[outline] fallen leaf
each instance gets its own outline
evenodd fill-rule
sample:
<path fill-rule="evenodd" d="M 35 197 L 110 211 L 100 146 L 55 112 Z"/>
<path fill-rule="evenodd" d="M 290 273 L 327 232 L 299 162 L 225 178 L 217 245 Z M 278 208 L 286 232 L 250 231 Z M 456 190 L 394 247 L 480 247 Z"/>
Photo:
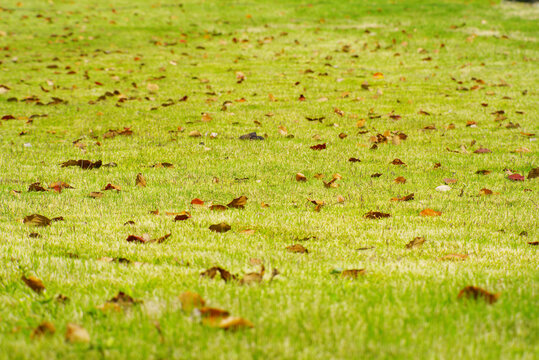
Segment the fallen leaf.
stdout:
<path fill-rule="evenodd" d="M 409 249 L 421 247 L 425 242 L 427 240 L 423 237 L 416 237 L 404 246 L 406 247 L 405 248 Z"/>
<path fill-rule="evenodd" d="M 223 233 L 228 231 L 231 230 L 231 226 L 223 222 L 224 223 L 215 224 L 210 226 L 209 229 L 212 231 L 220 233 Z"/>
<path fill-rule="evenodd" d="M 133 242 L 146 243 L 150 241 L 151 239 L 148 237 L 144 237 L 133 235 L 129 235 L 126 239 L 127 242 Z"/>
<path fill-rule="evenodd" d="M 350 278 L 357 279 L 359 275 L 365 275 L 366 271 L 365 269 L 346 269 L 348 270 L 343 270 L 341 273 L 341 277 L 346 278 Z"/>
<path fill-rule="evenodd" d="M 166 163 L 167 162 L 163 163 L 157 163 L 153 165 L 152 165 L 149 167 L 156 168 L 174 168 L 174 165 L 170 163 Z"/>
<path fill-rule="evenodd" d="M 35 292 L 39 294 L 41 294 L 45 289 L 43 282 L 39 279 L 33 276 L 29 276 L 27 277 L 23 275 L 22 274 L 21 279 L 22 281 Z"/>
<path fill-rule="evenodd" d="M 529 179 L 533 179 L 539 177 L 539 167 L 538 167 L 530 170 L 527 178 Z"/>
<path fill-rule="evenodd" d="M 228 311 L 216 308 L 204 307 L 197 309 L 202 319 L 202 324 L 209 326 L 218 327 L 223 319 L 227 318 L 231 315 Z"/>
<path fill-rule="evenodd" d="M 308 253 L 308 251 L 303 245 L 299 244 L 296 244 L 286 247 L 286 250 L 290 252 L 297 253 Z"/>
<path fill-rule="evenodd" d="M 297 173 L 295 176 L 296 181 L 300 182 L 304 182 L 308 180 L 307 179 L 302 173 Z"/>
<path fill-rule="evenodd" d="M 489 170 L 480 170 L 476 171 L 476 174 L 485 175 L 487 175 L 491 173 L 491 171 Z"/>
<path fill-rule="evenodd" d="M 338 203 L 343 203 L 345 202 L 345 198 L 341 195 L 338 195 L 337 198 Z"/>
<path fill-rule="evenodd" d="M 174 220 L 175 221 L 184 221 L 190 218 L 191 218 L 191 214 L 189 212 L 183 211 L 182 213 L 175 215 Z"/>
<path fill-rule="evenodd" d="M 121 191 L 121 187 L 117 186 L 118 185 L 114 185 L 110 183 L 106 185 L 102 190 L 102 191 L 106 191 L 111 190 Z"/>
<path fill-rule="evenodd" d="M 89 195 L 89 197 L 95 198 L 99 198 L 103 197 L 104 194 L 100 192 L 91 192 Z"/>
<path fill-rule="evenodd" d="M 61 167 L 65 167 L 76 166 L 80 167 L 82 169 L 93 169 L 100 168 L 102 165 L 102 161 L 100 160 L 94 162 L 87 160 L 68 160 L 68 161 L 61 163 Z"/>
<path fill-rule="evenodd" d="M 352 158 L 354 157 L 350 158 L 349 157 L 349 162 L 361 162 L 361 160 L 357 158 Z"/>
<path fill-rule="evenodd" d="M 43 192 L 47 191 L 41 184 L 40 182 L 36 182 L 29 185 L 28 192 Z"/>
<path fill-rule="evenodd" d="M 455 179 L 448 178 L 444 178 L 443 181 L 447 184 L 452 184 L 457 182 L 457 180 Z"/>
<path fill-rule="evenodd" d="M 311 146 L 310 148 L 313 150 L 322 150 L 326 149 L 326 143 L 322 143 L 324 144 L 319 144 Z"/>
<path fill-rule="evenodd" d="M 396 165 L 406 165 L 405 163 L 400 160 L 400 159 L 397 158 L 395 159 L 391 162 L 391 164 Z"/>
<path fill-rule="evenodd" d="M 226 282 L 234 280 L 237 280 L 237 276 L 230 273 L 230 272 L 223 268 L 216 266 L 211 268 L 210 268 L 200 274 L 201 277 L 207 277 L 211 279 L 213 279 L 219 274 L 221 279 L 225 281 Z"/>
<path fill-rule="evenodd" d="M 204 205 L 204 201 L 200 199 L 196 198 L 191 201 L 191 205 L 196 205 L 200 206 Z"/>
<path fill-rule="evenodd" d="M 263 279 L 265 268 L 263 264 L 261 264 L 261 268 L 259 272 L 246 273 L 240 281 L 240 284 L 245 285 L 247 285 L 255 283 L 260 283 Z"/>
<path fill-rule="evenodd" d="M 246 196 L 241 196 L 238 198 L 233 199 L 229 204 L 226 205 L 230 208 L 234 208 L 243 209 L 248 199 Z"/>
<path fill-rule="evenodd" d="M 464 260 L 468 258 L 468 255 L 466 254 L 449 254 L 439 258 L 440 261 L 451 260 Z"/>
<path fill-rule="evenodd" d="M 420 216 L 426 217 L 427 216 L 439 216 L 443 213 L 442 212 L 436 211 L 429 208 L 428 208 L 426 209 L 425 209 L 420 212 Z"/>
<path fill-rule="evenodd" d="M 135 184 L 137 186 L 142 187 L 146 187 L 147 183 L 146 184 L 146 179 L 144 177 L 141 173 L 138 173 L 136 177 Z"/>
<path fill-rule="evenodd" d="M 181 304 L 182 311 L 186 313 L 191 313 L 193 309 L 197 309 L 201 308 L 205 306 L 205 300 L 198 294 L 190 291 L 186 291 L 179 295 L 179 299 Z"/>
<path fill-rule="evenodd" d="M 386 213 L 379 212 L 375 211 L 370 211 L 364 215 L 364 218 L 369 219 L 374 219 L 387 218 L 391 216 L 390 214 Z"/>
<path fill-rule="evenodd" d="M 482 299 L 488 303 L 488 304 L 492 304 L 496 302 L 500 296 L 500 293 L 493 294 L 479 287 L 473 286 L 467 286 L 462 289 L 459 293 L 457 297 L 459 299 L 463 298 Z"/>
<path fill-rule="evenodd" d="M 475 149 L 474 153 L 491 153 L 491 150 L 490 150 L 486 148 L 480 148 L 476 150 Z"/>
<path fill-rule="evenodd" d="M 107 303 L 111 304 L 115 304 L 122 308 L 126 308 L 131 306 L 135 304 L 139 304 L 143 302 L 141 300 L 137 300 L 121 291 L 119 291 L 116 296 L 115 296 L 106 302 Z"/>
<path fill-rule="evenodd" d="M 218 326 L 220 328 L 226 330 L 235 331 L 246 328 L 253 328 L 254 326 L 251 322 L 245 319 L 238 317 L 229 317 L 222 319 Z"/>
<path fill-rule="evenodd" d="M 89 343 L 90 341 L 90 336 L 86 329 L 76 324 L 70 323 L 68 323 L 66 329 L 65 338 L 67 342 L 74 343 Z"/>
<path fill-rule="evenodd" d="M 400 176 L 394 179 L 394 181 L 395 183 L 402 184 L 406 183 L 406 179 L 404 177 Z"/>
<path fill-rule="evenodd" d="M 51 183 L 48 187 L 59 193 L 64 189 L 73 189 L 75 188 L 66 183 L 61 181 L 56 181 L 58 182 Z"/>
<path fill-rule="evenodd" d="M 31 339 L 34 339 L 42 337 L 46 335 L 52 335 L 54 334 L 56 330 L 54 326 L 51 322 L 45 321 L 40 324 L 32 331 L 31 335 Z"/>
<path fill-rule="evenodd" d="M 229 208 L 223 205 L 215 204 L 216 205 L 211 205 L 209 208 L 210 210 L 215 211 L 224 211 L 228 209 Z"/>
<path fill-rule="evenodd" d="M 245 235 L 254 235 L 256 231 L 253 229 L 245 229 L 238 232 Z"/>
<path fill-rule="evenodd" d="M 404 196 L 400 198 L 396 197 L 392 198 L 391 201 L 409 201 L 414 199 L 414 193 L 411 193 L 411 194 Z"/>
<path fill-rule="evenodd" d="M 479 191 L 479 195 L 491 195 L 495 193 L 491 190 L 486 188 L 484 188 Z"/>
<path fill-rule="evenodd" d="M 200 137 L 202 136 L 200 132 L 196 130 L 189 132 L 188 136 L 191 137 Z"/>
<path fill-rule="evenodd" d="M 516 173 L 508 176 L 507 178 L 512 181 L 524 181 L 525 179 L 525 177 L 517 173 Z"/>
<path fill-rule="evenodd" d="M 441 192 L 451 191 L 449 190 L 453 189 L 447 185 L 443 185 L 436 187 L 435 190 Z"/>
<path fill-rule="evenodd" d="M 23 220 L 23 223 L 33 226 L 47 226 L 51 224 L 51 219 L 48 218 L 42 215 L 36 214 L 26 216 Z"/>
<path fill-rule="evenodd" d="M 531 241 L 527 243 L 530 245 L 536 246 L 539 245 L 539 241 Z"/>

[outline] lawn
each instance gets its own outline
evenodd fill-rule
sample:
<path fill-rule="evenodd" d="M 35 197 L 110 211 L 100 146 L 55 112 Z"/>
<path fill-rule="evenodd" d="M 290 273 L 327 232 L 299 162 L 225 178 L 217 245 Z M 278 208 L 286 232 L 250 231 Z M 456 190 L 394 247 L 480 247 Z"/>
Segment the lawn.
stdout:
<path fill-rule="evenodd" d="M 365 359 L 534 359 L 539 351 L 538 197 L 539 69 L 539 6 L 493 1 L 261 1 L 25 0 L 3 0 L 0 13 L 0 359 Z"/>

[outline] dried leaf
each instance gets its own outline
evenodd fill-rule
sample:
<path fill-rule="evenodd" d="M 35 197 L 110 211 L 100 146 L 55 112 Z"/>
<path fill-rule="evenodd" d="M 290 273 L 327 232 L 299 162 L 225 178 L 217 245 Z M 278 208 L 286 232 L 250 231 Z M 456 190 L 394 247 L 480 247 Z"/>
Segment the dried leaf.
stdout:
<path fill-rule="evenodd" d="M 78 325 L 72 323 L 68 323 L 67 325 L 65 337 L 66 341 L 72 343 L 89 343 L 90 341 L 90 336 L 86 329 Z"/>
<path fill-rule="evenodd" d="M 448 254 L 438 259 L 441 261 L 449 260 L 451 261 L 464 260 L 468 258 L 468 255 L 466 254 Z"/>
<path fill-rule="evenodd" d="M 41 182 L 37 182 L 29 185 L 28 192 L 43 192 L 48 191 L 39 183 Z"/>
<path fill-rule="evenodd" d="M 188 136 L 191 137 L 200 137 L 202 136 L 200 132 L 196 130 L 189 132 Z"/>
<path fill-rule="evenodd" d="M 296 244 L 286 247 L 287 251 L 295 253 L 308 253 L 308 251 L 303 245 L 299 244 Z"/>
<path fill-rule="evenodd" d="M 364 275 L 366 274 L 366 270 L 364 269 L 346 269 L 348 270 L 343 270 L 341 273 L 341 277 L 346 278 L 350 278 L 357 279 L 359 275 Z"/>
<path fill-rule="evenodd" d="M 516 173 L 508 176 L 508 179 L 512 181 L 524 181 L 525 179 L 525 177 L 517 173 Z"/>
<path fill-rule="evenodd" d="M 491 171 L 487 170 L 479 170 L 475 172 L 477 173 L 475 174 L 486 175 L 487 175 L 491 173 Z"/>
<path fill-rule="evenodd" d="M 204 307 L 198 309 L 202 319 L 202 323 L 207 326 L 218 327 L 223 319 L 227 318 L 231 315 L 228 311 L 216 308 Z"/>
<path fill-rule="evenodd" d="M 539 177 L 539 167 L 531 169 L 529 173 L 527 178 L 529 179 L 533 179 Z"/>
<path fill-rule="evenodd" d="M 191 313 L 193 309 L 197 309 L 201 308 L 205 306 L 205 300 L 198 294 L 193 292 L 187 291 L 179 295 L 179 299 L 181 304 L 182 311 L 183 311 L 187 313 Z"/>
<path fill-rule="evenodd" d="M 474 153 L 479 153 L 477 154 L 484 153 L 491 153 L 491 150 L 490 150 L 486 148 L 480 148 L 476 150 L 475 149 Z"/>
<path fill-rule="evenodd" d="M 223 268 L 216 266 L 211 268 L 210 268 L 200 274 L 201 277 L 207 277 L 211 279 L 215 278 L 217 274 L 219 274 L 221 279 L 222 279 L 226 282 L 234 280 L 237 280 L 237 276 L 230 273 L 230 272 Z"/>
<path fill-rule="evenodd" d="M 439 216 L 443 213 L 442 212 L 436 211 L 429 208 L 428 208 L 426 209 L 425 209 L 420 212 L 420 216 L 426 217 L 427 216 Z"/>
<path fill-rule="evenodd" d="M 196 198 L 191 201 L 191 205 L 195 205 L 200 206 L 204 205 L 204 201 L 200 199 Z"/>
<path fill-rule="evenodd" d="M 326 143 L 322 143 L 324 144 L 319 144 L 311 146 L 310 148 L 313 150 L 322 150 L 326 149 Z"/>
<path fill-rule="evenodd" d="M 21 279 L 22 281 L 35 292 L 39 294 L 41 294 L 45 289 L 43 282 L 39 279 L 33 276 L 29 276 L 27 277 L 23 275 L 22 274 Z"/>
<path fill-rule="evenodd" d="M 45 321 L 40 324 L 32 331 L 31 335 L 31 339 L 34 339 L 42 337 L 46 335 L 52 335 L 54 334 L 56 330 L 54 325 L 51 322 Z"/>
<path fill-rule="evenodd" d="M 147 183 L 146 184 L 146 179 L 144 177 L 141 173 L 138 173 L 136 177 L 135 184 L 137 186 L 142 187 L 146 187 Z"/>
<path fill-rule="evenodd" d="M 223 222 L 224 223 L 215 224 L 210 226 L 209 229 L 212 231 L 220 233 L 223 233 L 228 231 L 231 230 L 231 226 Z"/>
<path fill-rule="evenodd" d="M 479 195 L 491 195 L 495 193 L 491 190 L 486 188 L 484 188 L 479 191 Z"/>
<path fill-rule="evenodd" d="M 111 190 L 121 191 L 121 187 L 117 186 L 118 185 L 114 185 L 110 183 L 106 185 L 102 190 L 102 191 L 106 191 Z"/>
<path fill-rule="evenodd" d="M 411 193 L 411 194 L 404 196 L 400 198 L 396 197 L 392 198 L 391 201 L 409 201 L 414 199 L 414 193 Z"/>
<path fill-rule="evenodd" d="M 404 246 L 408 249 L 416 248 L 420 247 L 425 243 L 426 239 L 423 237 L 416 237 L 407 244 Z"/>
<path fill-rule="evenodd" d="M 300 182 L 304 182 L 308 180 L 307 179 L 302 173 L 297 173 L 295 177 L 296 181 Z"/>
<path fill-rule="evenodd" d="M 229 208 L 223 205 L 215 204 L 216 205 L 211 205 L 209 208 L 210 210 L 215 211 L 224 211 L 228 209 Z"/>
<path fill-rule="evenodd" d="M 228 204 L 226 205 L 230 208 L 234 208 L 243 209 L 248 199 L 246 196 L 241 196 L 238 198 L 234 199 Z"/>
<path fill-rule="evenodd" d="M 103 165 L 101 160 L 95 161 L 97 162 L 92 162 L 88 160 L 68 160 L 68 161 L 61 163 L 61 167 L 65 167 L 76 166 L 80 167 L 82 169 L 94 169 L 99 168 Z"/>
<path fill-rule="evenodd" d="M 391 216 L 390 214 L 386 213 L 378 212 L 374 211 L 370 211 L 364 215 L 364 218 L 369 219 L 374 219 L 387 218 Z"/>
<path fill-rule="evenodd" d="M 107 303 L 111 304 L 115 304 L 123 308 L 126 308 L 131 306 L 135 304 L 139 304 L 143 302 L 141 300 L 137 300 L 121 291 L 118 294 L 106 302 Z"/>
<path fill-rule="evenodd" d="M 103 197 L 104 194 L 100 192 L 91 192 L 89 195 L 89 197 L 95 198 L 99 198 Z"/>
<path fill-rule="evenodd" d="M 36 214 L 26 216 L 23 220 L 23 224 L 24 223 L 31 226 L 38 226 L 42 227 L 47 226 L 51 224 L 51 219 L 48 218 L 42 215 Z"/>
<path fill-rule="evenodd" d="M 253 229 L 243 229 L 245 230 L 241 230 L 239 233 L 246 235 L 254 235 L 256 231 Z"/>
<path fill-rule="evenodd" d="M 404 177 L 400 176 L 394 179 L 394 181 L 395 183 L 402 184 L 406 183 L 406 179 Z"/>
<path fill-rule="evenodd" d="M 53 189 L 55 191 L 59 193 L 64 189 L 73 189 L 75 188 L 66 183 L 61 181 L 57 181 L 57 182 L 52 183 L 49 185 L 49 189 Z"/>
<path fill-rule="evenodd" d="M 400 159 L 397 158 L 395 159 L 390 163 L 393 165 L 406 165 L 405 163 L 400 160 Z"/>
<path fill-rule="evenodd" d="M 261 268 L 260 272 L 254 272 L 245 274 L 243 278 L 240 280 L 240 284 L 245 285 L 247 285 L 255 283 L 260 283 L 263 279 L 265 268 L 263 264 L 261 264 Z"/>
<path fill-rule="evenodd" d="M 191 218 L 191 214 L 189 212 L 183 211 L 182 213 L 175 215 L 174 221 L 184 221 L 190 218 Z"/>
<path fill-rule="evenodd" d="M 352 158 L 354 157 L 350 158 L 349 157 L 349 162 L 361 162 L 361 160 L 357 158 Z"/>
<path fill-rule="evenodd" d="M 488 303 L 488 304 L 492 304 L 496 302 L 500 296 L 500 293 L 493 294 L 479 287 L 473 286 L 467 286 L 462 289 L 459 293 L 457 297 L 458 299 L 465 298 L 469 298 L 477 300 L 478 299 L 482 299 Z"/>
<path fill-rule="evenodd" d="M 229 317 L 221 320 L 218 327 L 225 330 L 236 331 L 242 329 L 249 328 L 253 328 L 254 326 L 251 322 L 245 319 L 238 317 Z"/>

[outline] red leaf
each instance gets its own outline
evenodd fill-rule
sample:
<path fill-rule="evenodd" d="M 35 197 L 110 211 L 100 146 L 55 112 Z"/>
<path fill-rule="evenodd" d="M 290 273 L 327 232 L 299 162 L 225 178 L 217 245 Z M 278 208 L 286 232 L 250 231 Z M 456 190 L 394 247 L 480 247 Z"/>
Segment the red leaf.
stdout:
<path fill-rule="evenodd" d="M 517 173 L 510 175 L 508 177 L 509 180 L 516 181 L 524 181 L 525 179 L 525 177 Z"/>

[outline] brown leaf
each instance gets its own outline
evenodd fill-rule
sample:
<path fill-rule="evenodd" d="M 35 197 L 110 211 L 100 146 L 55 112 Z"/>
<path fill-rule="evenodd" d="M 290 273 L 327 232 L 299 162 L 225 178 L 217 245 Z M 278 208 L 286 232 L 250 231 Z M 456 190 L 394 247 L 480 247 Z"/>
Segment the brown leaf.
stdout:
<path fill-rule="evenodd" d="M 255 234 L 256 231 L 253 229 L 245 229 L 238 232 L 245 235 L 251 235 Z"/>
<path fill-rule="evenodd" d="M 86 329 L 78 325 L 72 323 L 68 323 L 67 326 L 65 336 L 66 341 L 72 343 L 89 343 L 90 341 L 90 336 Z"/>
<path fill-rule="evenodd" d="M 128 242 L 133 242 L 146 243 L 150 241 L 150 239 L 149 238 L 133 235 L 129 235 L 126 240 Z"/>
<path fill-rule="evenodd" d="M 390 214 L 386 213 L 378 212 L 374 211 L 370 211 L 363 216 L 367 219 L 374 219 L 387 218 L 391 216 Z"/>
<path fill-rule="evenodd" d="M 210 210 L 215 211 L 224 211 L 228 209 L 229 208 L 223 205 L 215 204 L 216 205 L 211 205 L 209 208 Z"/>
<path fill-rule="evenodd" d="M 479 287 L 473 286 L 467 286 L 462 289 L 459 293 L 457 297 L 459 299 L 463 298 L 482 299 L 488 303 L 488 304 L 492 304 L 496 302 L 500 296 L 500 293 L 493 294 Z"/>
<path fill-rule="evenodd" d="M 251 322 L 245 319 L 238 317 L 228 317 L 223 319 L 222 319 L 218 326 L 220 328 L 225 330 L 236 331 L 242 329 L 249 328 L 253 328 L 254 326 Z"/>
<path fill-rule="evenodd" d="M 491 195 L 495 193 L 491 190 L 486 188 L 484 188 L 479 191 L 479 195 Z"/>
<path fill-rule="evenodd" d="M 416 248 L 420 247 L 425 243 L 426 239 L 423 237 L 416 237 L 407 244 L 404 246 L 408 249 Z"/>
<path fill-rule="evenodd" d="M 205 306 L 205 300 L 198 294 L 193 292 L 187 291 L 179 295 L 179 299 L 181 304 L 182 311 L 183 311 L 187 313 L 191 313 L 192 310 L 196 308 L 197 309 L 201 308 Z"/>
<path fill-rule="evenodd" d="M 516 173 L 508 176 L 508 179 L 512 181 L 524 181 L 525 179 L 525 177 L 517 173 Z"/>
<path fill-rule="evenodd" d="M 436 211 L 429 208 L 428 208 L 426 209 L 425 209 L 420 212 L 420 216 L 426 217 L 427 216 L 439 216 L 443 213 L 442 212 Z"/>
<path fill-rule="evenodd" d="M 310 148 L 313 150 L 322 150 L 326 149 L 326 143 L 322 143 L 324 144 L 319 144 L 311 146 Z"/>
<path fill-rule="evenodd" d="M 308 251 L 305 247 L 300 244 L 296 244 L 292 245 L 285 248 L 290 252 L 297 253 L 308 253 Z"/>
<path fill-rule="evenodd" d="M 539 167 L 531 169 L 527 177 L 529 179 L 533 179 L 539 177 Z"/>
<path fill-rule="evenodd" d="M 230 273 L 230 272 L 223 268 L 216 266 L 211 268 L 210 268 L 200 274 L 201 277 L 207 277 L 211 279 L 215 278 L 217 274 L 219 274 L 221 279 L 222 279 L 226 282 L 234 280 L 237 280 L 237 276 Z"/>
<path fill-rule="evenodd" d="M 200 199 L 196 198 L 191 201 L 191 205 L 195 205 L 200 206 L 204 205 L 204 201 Z"/>
<path fill-rule="evenodd" d="M 308 180 L 307 179 L 302 173 L 297 173 L 295 176 L 296 181 L 300 182 L 304 182 Z"/>
<path fill-rule="evenodd" d="M 209 326 L 218 327 L 222 320 L 229 317 L 230 313 L 228 311 L 216 308 L 203 307 L 198 310 L 201 316 L 203 324 Z"/>
<path fill-rule="evenodd" d="M 366 274 L 366 270 L 364 269 L 346 269 L 348 270 L 343 270 L 340 277 L 347 278 L 345 277 L 357 279 L 359 275 L 364 275 Z"/>
<path fill-rule="evenodd" d="M 149 167 L 156 168 L 174 168 L 174 165 L 170 163 L 166 163 L 167 162 L 163 163 L 157 163 L 153 165 L 152 165 Z"/>
<path fill-rule="evenodd" d="M 39 338 L 46 335 L 52 335 L 54 334 L 56 330 L 54 325 L 51 322 L 45 321 L 40 324 L 32 331 L 31 335 L 31 339 L 34 339 Z"/>
<path fill-rule="evenodd" d="M 146 184 L 146 179 L 144 177 L 141 173 L 138 173 L 136 177 L 135 184 L 137 186 L 142 187 L 146 187 L 147 183 Z"/>
<path fill-rule="evenodd" d="M 397 158 L 395 159 L 391 162 L 391 164 L 396 165 L 406 165 L 405 163 L 400 160 L 400 159 Z"/>
<path fill-rule="evenodd" d="M 120 187 L 116 185 L 114 185 L 110 183 L 108 183 L 102 190 L 102 191 L 106 191 L 111 190 L 121 191 L 121 187 Z"/>
<path fill-rule="evenodd" d="M 490 150 L 486 148 L 480 148 L 476 150 L 475 149 L 474 153 L 479 153 L 477 154 L 484 153 L 491 153 L 491 150 Z"/>
<path fill-rule="evenodd" d="M 243 278 L 240 280 L 240 284 L 245 285 L 247 285 L 255 283 L 260 283 L 263 279 L 265 268 L 263 264 L 261 264 L 261 268 L 260 272 L 254 272 L 245 274 Z"/>
<path fill-rule="evenodd" d="M 200 137 L 202 136 L 200 132 L 196 130 L 189 132 L 188 136 L 193 137 Z"/>
<path fill-rule="evenodd" d="M 414 199 L 414 193 L 411 193 L 411 194 L 404 196 L 400 198 L 395 197 L 390 200 L 392 201 L 409 201 Z"/>
<path fill-rule="evenodd" d="M 233 199 L 229 204 L 226 205 L 230 208 L 234 208 L 243 209 L 248 199 L 246 196 L 241 196 L 238 198 Z"/>
<path fill-rule="evenodd" d="M 223 222 L 224 223 L 215 224 L 210 226 L 209 229 L 212 231 L 220 233 L 223 233 L 228 231 L 231 230 L 231 226 Z"/>
<path fill-rule="evenodd" d="M 95 198 L 99 198 L 103 197 L 104 194 L 100 192 L 91 192 L 89 195 L 89 197 Z"/>
<path fill-rule="evenodd" d="M 64 189 L 73 189 L 75 188 L 66 183 L 61 181 L 56 181 L 58 182 L 51 183 L 48 187 L 59 193 Z"/>
<path fill-rule="evenodd" d="M 191 214 L 188 212 L 184 211 L 180 214 L 175 215 L 174 221 L 184 221 L 190 218 L 191 218 Z"/>
<path fill-rule="evenodd" d="M 361 162 L 361 160 L 357 158 L 352 158 L 354 157 L 350 158 L 349 157 L 349 162 Z"/>
<path fill-rule="evenodd" d="M 61 167 L 65 167 L 76 166 L 80 167 L 82 169 L 94 169 L 99 168 L 103 165 L 101 160 L 95 161 L 97 162 L 92 162 L 88 160 L 68 160 L 68 161 L 61 163 Z"/>
<path fill-rule="evenodd" d="M 23 220 L 23 223 L 33 226 L 47 226 L 51 224 L 51 220 L 48 218 L 42 215 L 36 214 L 26 216 Z"/>
<path fill-rule="evenodd" d="M 457 179 L 445 178 L 443 180 L 445 184 L 453 184 L 457 182 Z"/>
<path fill-rule="evenodd" d="M 39 183 L 41 182 L 37 182 L 29 185 L 28 192 L 43 192 L 48 191 Z"/>
<path fill-rule="evenodd" d="M 487 170 L 479 170 L 475 172 L 477 173 L 475 174 L 486 175 L 487 175 L 491 173 L 491 171 Z"/>
<path fill-rule="evenodd" d="M 454 261 L 459 260 L 464 260 L 468 258 L 468 255 L 466 254 L 449 254 L 439 258 L 439 261 L 452 260 Z"/>
<path fill-rule="evenodd" d="M 404 177 L 400 176 L 394 179 L 394 181 L 395 183 L 402 184 L 406 183 L 406 179 Z"/>
<path fill-rule="evenodd" d="M 531 241 L 527 243 L 530 245 L 536 246 L 539 245 L 539 241 Z"/>
<path fill-rule="evenodd" d="M 41 280 L 33 276 L 29 276 L 27 277 L 23 275 L 22 274 L 21 279 L 22 281 L 35 292 L 39 294 L 41 294 L 45 289 L 45 287 Z"/>

